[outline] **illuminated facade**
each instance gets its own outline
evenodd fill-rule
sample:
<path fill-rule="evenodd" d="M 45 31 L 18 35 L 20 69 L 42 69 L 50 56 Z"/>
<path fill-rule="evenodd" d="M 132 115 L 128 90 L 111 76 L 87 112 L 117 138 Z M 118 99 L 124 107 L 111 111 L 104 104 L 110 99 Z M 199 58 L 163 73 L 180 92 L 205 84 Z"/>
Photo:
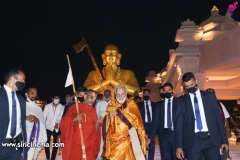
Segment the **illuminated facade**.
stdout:
<path fill-rule="evenodd" d="M 147 81 L 147 83 L 146 87 L 143 87 L 141 88 L 142 90 L 146 88 L 151 90 L 151 101 L 158 101 L 160 98 L 158 91 L 158 89 L 162 84 L 161 73 L 159 73 L 157 74 L 156 72 L 152 70 L 153 71 L 149 71 L 149 73 L 145 80 L 146 83 Z M 142 96 L 142 93 L 139 95 Z"/>
<path fill-rule="evenodd" d="M 169 54 L 169 61 L 164 72 L 159 73 L 162 83 L 171 82 L 174 87 L 174 91 L 176 95 L 182 95 L 184 92 L 181 86 L 181 76 L 187 72 L 193 72 L 197 78 L 199 87 L 204 90 L 208 88 L 214 88 L 218 99 L 223 100 L 237 100 L 240 96 L 240 27 L 240 23 L 234 20 L 228 12 L 225 16 L 219 15 L 218 9 L 214 6 L 211 11 L 211 16 L 206 20 L 202 22 L 199 26 L 189 19 L 183 22 L 181 26 L 177 31 L 174 41 L 180 43 L 176 49 L 170 49 Z"/>

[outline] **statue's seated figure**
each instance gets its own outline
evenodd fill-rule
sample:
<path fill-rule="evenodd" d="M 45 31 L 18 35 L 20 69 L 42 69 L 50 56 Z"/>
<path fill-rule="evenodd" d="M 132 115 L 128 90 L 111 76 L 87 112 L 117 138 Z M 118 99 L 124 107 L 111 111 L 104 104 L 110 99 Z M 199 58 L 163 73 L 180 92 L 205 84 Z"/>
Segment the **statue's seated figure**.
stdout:
<path fill-rule="evenodd" d="M 117 47 L 118 46 L 112 45 L 107 45 L 105 48 L 104 52 L 102 55 L 103 65 L 106 65 L 100 70 L 103 79 L 101 83 L 101 77 L 97 70 L 94 70 L 89 73 L 85 82 L 84 81 L 84 86 L 88 88 L 88 89 L 92 89 L 99 93 L 103 94 L 104 90 L 108 89 L 112 91 L 113 94 L 114 92 L 114 87 L 119 84 L 123 84 L 127 86 L 128 88 L 128 93 L 129 95 L 133 95 L 134 91 L 140 91 L 140 88 L 137 80 L 133 71 L 129 70 L 122 69 L 118 66 L 120 62 L 122 56 Z"/>

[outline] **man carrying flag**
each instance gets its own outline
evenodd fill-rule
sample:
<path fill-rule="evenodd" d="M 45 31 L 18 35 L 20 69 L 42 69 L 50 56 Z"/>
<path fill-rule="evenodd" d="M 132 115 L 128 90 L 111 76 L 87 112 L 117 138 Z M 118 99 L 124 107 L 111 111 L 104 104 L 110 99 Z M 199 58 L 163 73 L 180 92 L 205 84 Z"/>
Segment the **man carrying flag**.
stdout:
<path fill-rule="evenodd" d="M 85 159 L 90 160 L 95 160 L 99 150 L 100 144 L 100 137 L 101 131 L 98 127 L 101 122 L 98 121 L 96 112 L 93 106 L 95 102 L 96 98 L 96 94 L 95 91 L 91 90 L 87 90 L 84 96 L 84 102 L 82 103 L 78 103 L 78 108 L 79 114 L 76 109 L 76 104 L 75 104 L 71 107 L 69 109 L 66 114 L 63 118 L 60 124 L 61 132 L 61 141 L 65 144 L 63 148 L 62 149 L 62 156 L 63 160 L 76 160 L 76 159 L 80 160 L 84 159 L 82 156 L 83 155 L 82 148 L 82 141 L 84 142 L 85 146 L 86 153 L 86 157 Z M 81 139 L 79 135 L 80 129 L 84 130 L 83 135 L 84 139 Z M 79 128 L 79 120 L 82 124 L 82 128 Z"/>
<path fill-rule="evenodd" d="M 84 95 L 84 100 L 81 104 L 78 100 L 75 94 L 75 104 L 69 108 L 61 122 L 60 127 L 62 131 L 61 137 L 61 141 L 65 144 L 62 150 L 62 160 L 73 160 L 77 159 L 82 160 L 95 160 L 100 146 L 100 141 L 101 131 L 99 128 L 99 124 L 101 124 L 103 120 L 97 120 L 97 115 L 95 110 L 93 106 L 96 100 L 96 92 L 93 90 L 87 90 Z M 69 56 L 67 55 L 69 70 L 68 76 L 66 82 L 65 87 L 72 85 L 74 94 L 76 91 L 70 64 Z"/>

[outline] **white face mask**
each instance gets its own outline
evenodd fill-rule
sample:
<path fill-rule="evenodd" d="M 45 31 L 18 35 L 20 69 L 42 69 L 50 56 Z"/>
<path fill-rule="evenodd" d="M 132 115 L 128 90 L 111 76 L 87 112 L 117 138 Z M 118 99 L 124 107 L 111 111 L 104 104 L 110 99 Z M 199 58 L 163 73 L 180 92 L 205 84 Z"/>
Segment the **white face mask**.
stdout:
<path fill-rule="evenodd" d="M 52 101 L 56 104 L 58 104 L 60 101 L 60 99 L 54 99 L 54 101 Z"/>

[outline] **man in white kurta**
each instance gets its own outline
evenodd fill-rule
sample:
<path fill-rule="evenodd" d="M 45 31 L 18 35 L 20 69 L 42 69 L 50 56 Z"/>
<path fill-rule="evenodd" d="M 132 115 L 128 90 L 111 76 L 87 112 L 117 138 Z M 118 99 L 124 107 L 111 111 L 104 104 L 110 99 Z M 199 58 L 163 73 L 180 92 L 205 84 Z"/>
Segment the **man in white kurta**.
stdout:
<path fill-rule="evenodd" d="M 32 87 L 26 90 L 26 95 L 27 99 L 26 104 L 26 124 L 27 138 L 27 142 L 35 145 L 45 143 L 47 140 L 47 136 L 46 132 L 45 123 L 43 112 L 41 107 L 38 106 L 35 102 L 37 95 L 37 89 Z M 35 160 L 37 157 L 38 153 L 41 149 L 44 146 L 38 146 L 36 147 L 32 146 L 26 150 L 28 150 L 28 160 Z"/>
<path fill-rule="evenodd" d="M 61 134 L 61 130 L 59 127 L 59 125 L 61 121 L 64 109 L 64 106 L 60 103 L 60 96 L 56 95 L 53 95 L 52 100 L 52 102 L 46 105 L 44 109 L 44 119 L 46 123 L 47 141 L 48 146 L 45 147 L 46 159 L 49 160 L 55 160 L 58 149 L 58 147 L 52 147 L 51 159 L 50 156 L 50 145 L 51 137 L 53 137 L 52 145 L 53 144 L 58 143 L 60 134 Z"/>
<path fill-rule="evenodd" d="M 103 100 L 99 100 L 96 104 L 95 107 L 98 118 L 98 119 L 102 121 L 105 115 L 106 111 L 106 109 L 108 105 L 111 101 L 111 91 L 107 89 L 107 90 L 104 91 L 104 98 Z M 101 138 L 100 149 L 98 155 L 97 160 L 100 160 L 101 158 L 102 148 L 103 142 L 102 135 Z"/>

